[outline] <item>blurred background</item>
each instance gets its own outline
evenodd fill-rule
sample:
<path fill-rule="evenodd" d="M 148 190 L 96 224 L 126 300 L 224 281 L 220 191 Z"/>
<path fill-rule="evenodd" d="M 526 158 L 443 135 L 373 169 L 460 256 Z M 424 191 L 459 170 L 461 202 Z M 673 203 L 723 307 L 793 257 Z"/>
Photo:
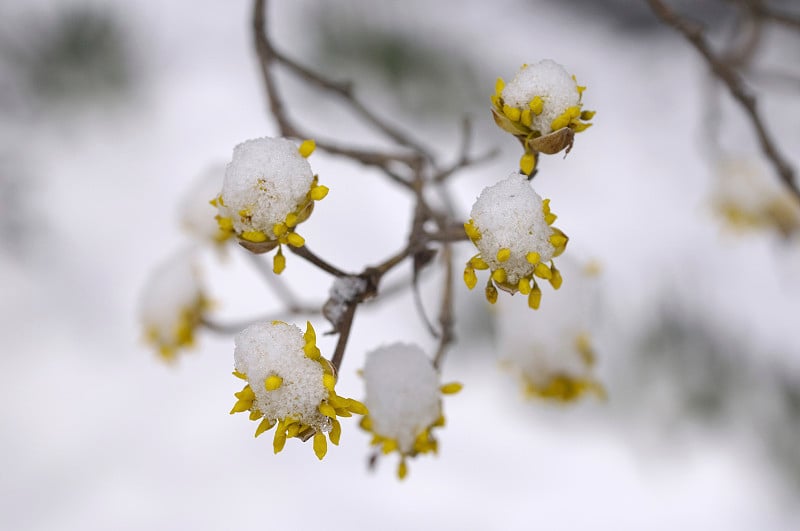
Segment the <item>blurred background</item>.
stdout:
<path fill-rule="evenodd" d="M 588 86 L 584 105 L 598 111 L 594 127 L 578 136 L 572 153 L 542 158 L 535 186 L 552 201 L 560 226 L 571 238 L 568 254 L 603 265 L 596 326 L 597 373 L 610 397 L 566 406 L 524 399 L 515 379 L 498 365 L 494 318 L 480 294 L 457 289 L 457 340 L 444 365 L 443 380 L 464 382 L 463 393 L 445 399 L 448 426 L 440 432 L 440 456 L 413 459 L 406 482 L 396 481 L 393 456 L 367 470 L 369 436 L 346 422 L 341 444 L 318 463 L 308 446 L 293 441 L 276 457 L 268 441 L 252 438 L 252 423 L 228 415 L 238 383 L 232 376 L 232 338 L 203 333 L 196 348 L 168 367 L 144 344 L 138 317 L 139 294 L 153 266 L 190 245 L 178 222 L 180 201 L 197 175 L 230 157 L 234 144 L 273 133 L 251 41 L 249 1 L 5 1 L 0 6 L 0 397 L 0 529 L 231 529 L 254 525 L 341 529 L 676 529 L 799 529 L 800 523 L 800 233 L 792 221 L 764 214 L 762 207 L 785 195 L 740 109 L 710 77 L 699 55 L 676 33 L 657 22 L 644 3 L 615 0 L 388 1 L 274 1 L 270 27 L 277 47 L 334 78 L 355 80 L 358 94 L 382 115 L 417 136 L 446 160 L 455 158 L 462 115 L 474 117 L 476 150 L 500 148 L 498 158 L 455 176 L 448 185 L 463 218 L 480 191 L 516 169 L 520 146 L 492 124 L 488 104 L 497 76 L 510 79 L 522 63 L 552 57 Z M 314 251 L 344 269 L 358 270 L 400 249 L 407 234 L 411 200 L 378 173 L 317 151 L 310 162 L 331 191 L 302 231 Z M 772 23 L 763 29 L 745 73 L 778 147 L 800 168 L 800 30 Z M 434 348 L 408 294 L 359 311 L 338 385 L 346 396 L 361 397 L 358 368 L 367 350 L 399 339 Z M 220 319 L 234 321 L 281 308 L 236 247 L 222 255 L 209 251 L 204 254 L 204 278 Z M 281 76 L 290 114 L 321 137 L 380 147 L 375 135 L 344 112 L 336 99 Z M 733 49 L 742 34 L 732 2 L 673 2 L 673 6 L 707 24 L 709 38 L 720 49 Z M 285 279 L 309 303 L 324 301 L 331 279 L 289 254 Z M 422 282 L 423 300 L 434 309 L 440 280 L 430 274 Z M 800 18 L 796 1 L 769 3 Z M 322 353 L 333 351 L 335 337 L 321 338 Z M 471 254 L 465 244 L 458 251 L 458 264 Z M 731 215 L 731 201 L 750 215 Z M 408 265 L 391 278 L 408 278 Z"/>

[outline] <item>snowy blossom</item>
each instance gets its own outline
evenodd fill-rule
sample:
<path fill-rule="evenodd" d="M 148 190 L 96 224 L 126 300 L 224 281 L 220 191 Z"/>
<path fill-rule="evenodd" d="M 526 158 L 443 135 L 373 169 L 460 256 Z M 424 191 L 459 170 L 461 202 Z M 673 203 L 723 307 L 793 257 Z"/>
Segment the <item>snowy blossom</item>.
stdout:
<path fill-rule="evenodd" d="M 367 413 L 365 406 L 356 400 L 339 396 L 334 389 L 336 379 L 333 368 L 317 348 L 315 331 L 309 322 L 304 334 L 298 327 L 279 321 L 250 325 L 235 337 L 235 376 L 247 382 L 243 389 L 235 394 L 237 400 L 230 413 L 249 411 L 249 419 L 260 422 L 255 432 L 256 437 L 275 426 L 273 449 L 276 454 L 283 449 L 287 438 L 297 437 L 305 441 L 313 436 L 313 449 L 318 458 L 322 459 L 327 451 L 326 433 L 333 444 L 338 445 L 342 428 L 337 418 Z"/>
<path fill-rule="evenodd" d="M 182 252 L 163 263 L 152 272 L 143 289 L 140 307 L 140 318 L 145 331 L 146 340 L 155 347 L 162 358 L 167 361 L 174 361 L 179 348 L 190 347 L 194 344 L 195 331 L 209 305 L 208 300 L 204 295 L 192 252 Z"/>
<path fill-rule="evenodd" d="M 480 252 L 468 261 L 464 273 L 464 281 L 469 289 L 473 289 L 477 283 L 476 270 L 491 270 L 485 289 L 486 299 L 491 303 L 496 303 L 499 288 L 512 294 L 518 291 L 528 297 L 528 305 L 534 309 L 539 309 L 542 293 L 536 278 L 548 280 L 555 290 L 561 286 L 562 278 L 552 259 L 560 255 L 566 248 L 568 238 L 562 231 L 551 226 L 557 217 L 550 210 L 549 199 L 542 199 L 532 188 L 528 180 L 520 173 L 512 173 L 509 177 L 483 190 L 473 206 L 470 219 L 465 225 L 466 234 Z"/>
<path fill-rule="evenodd" d="M 523 145 L 525 152 L 520 162 L 521 169 L 527 176 L 534 172 L 538 152 L 554 154 L 566 148 L 568 153 L 571 148 L 575 133 L 583 131 L 592 125 L 588 122 L 594 115 L 594 111 L 582 111 L 582 93 L 585 89 L 559 64 L 551 60 L 543 60 L 534 64 L 522 66 L 512 81 L 507 84 L 499 77 L 496 83 L 495 94 L 491 97 L 493 117 L 498 126 L 517 137 Z"/>
<path fill-rule="evenodd" d="M 527 396 L 565 402 L 575 400 L 590 391 L 601 397 L 606 396 L 603 387 L 594 377 L 595 356 L 591 338 L 598 312 L 597 304 L 599 300 L 597 268 L 592 265 L 582 267 L 573 260 L 561 260 L 564 274 L 568 283 L 557 297 L 533 316 L 528 312 L 517 311 L 523 303 L 515 298 L 508 298 L 498 305 L 496 320 L 501 360 L 521 378 Z"/>
<path fill-rule="evenodd" d="M 183 197 L 180 207 L 180 221 L 182 226 L 190 235 L 201 243 L 208 242 L 221 243 L 227 240 L 231 233 L 221 229 L 214 216 L 214 207 L 209 199 L 217 196 L 220 192 L 225 172 L 225 164 L 213 164 L 200 174 L 193 182 Z"/>
<path fill-rule="evenodd" d="M 244 142 L 235 147 L 232 160 L 227 166 L 221 192 L 212 202 L 218 209 L 217 221 L 221 229 L 238 237 L 241 245 L 254 253 L 263 253 L 279 247 L 272 266 L 276 274 L 285 268 L 285 260 L 281 248 L 282 243 L 301 248 L 306 241 L 296 231 L 296 227 L 311 215 L 315 202 L 322 199 L 328 194 L 328 188 L 319 184 L 306 158 L 314 151 L 315 143 L 308 139 L 298 147 L 290 140 L 279 138 L 259 138 Z"/>
<path fill-rule="evenodd" d="M 787 236 L 800 230 L 800 208 L 797 203 L 774 178 L 769 172 L 763 170 L 754 160 L 741 157 L 730 157 L 721 160 L 716 169 L 716 181 L 712 191 L 712 202 L 714 210 L 733 228 L 740 229 L 776 228 L 780 233 Z"/>
<path fill-rule="evenodd" d="M 438 372 L 420 347 L 410 344 L 396 343 L 373 350 L 368 354 L 363 373 L 366 390 L 365 403 L 370 413 L 361 420 L 361 427 L 373 434 L 372 444 L 380 447 L 383 454 L 398 452 L 401 457 L 397 473 L 401 480 L 407 475 L 406 458 L 430 452 L 437 453 L 438 442 L 433 435 L 433 429 L 444 425 L 444 417 L 442 413 L 441 395 L 456 393 L 461 389 L 461 384 L 455 383 L 440 385 Z"/>

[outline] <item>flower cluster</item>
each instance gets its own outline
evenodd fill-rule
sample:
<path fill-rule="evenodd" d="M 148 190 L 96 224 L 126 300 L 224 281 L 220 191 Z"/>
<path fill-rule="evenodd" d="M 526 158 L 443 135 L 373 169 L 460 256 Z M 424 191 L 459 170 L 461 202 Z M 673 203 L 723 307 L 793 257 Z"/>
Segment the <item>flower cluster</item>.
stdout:
<path fill-rule="evenodd" d="M 565 275 L 570 280 L 553 303 L 546 306 L 532 318 L 527 312 L 519 311 L 520 304 L 512 298 L 505 300 L 499 306 L 496 319 L 501 357 L 504 363 L 512 368 L 522 380 L 526 396 L 564 402 L 576 400 L 588 392 L 605 397 L 604 387 L 594 377 L 595 356 L 591 338 L 598 297 L 597 267 L 593 265 L 583 267 L 571 260 L 561 260 Z"/>
<path fill-rule="evenodd" d="M 141 320 L 144 327 L 146 340 L 154 346 L 165 361 L 174 361 L 179 349 L 194 346 L 195 331 L 209 306 L 209 302 L 203 291 L 192 253 L 186 252 L 171 258 L 153 271 L 143 289 L 140 310 Z"/>
<path fill-rule="evenodd" d="M 525 149 L 520 164 L 521 171 L 528 176 L 534 173 L 538 152 L 552 154 L 571 149 L 575 133 L 581 132 L 592 125 L 587 122 L 594 117 L 595 112 L 582 110 L 582 93 L 586 88 L 577 84 L 574 76 L 570 76 L 563 66 L 550 60 L 543 60 L 535 64 L 523 65 L 511 82 L 507 84 L 499 77 L 495 87 L 495 94 L 491 96 L 493 117 L 497 125 L 519 139 Z"/>
<path fill-rule="evenodd" d="M 470 219 L 465 225 L 466 234 L 480 252 L 468 261 L 464 273 L 464 282 L 471 290 L 477 283 L 476 270 L 490 270 L 491 274 L 486 284 L 485 295 L 490 304 L 496 302 L 499 288 L 512 294 L 518 292 L 528 296 L 528 305 L 535 310 L 539 308 L 542 292 L 535 278 L 547 280 L 555 290 L 561 286 L 562 278 L 552 259 L 560 255 L 566 248 L 568 238 L 562 231 L 552 226 L 557 216 L 550 211 L 549 199 L 544 200 L 534 191 L 526 178 L 518 173 L 512 173 L 509 177 L 490 187 L 484 189 L 473 206 Z"/>
<path fill-rule="evenodd" d="M 315 331 L 309 322 L 304 334 L 298 327 L 279 321 L 250 325 L 235 337 L 235 376 L 247 382 L 243 389 L 235 394 L 237 400 L 230 413 L 249 411 L 249 420 L 260 421 L 255 432 L 256 437 L 275 427 L 273 447 L 275 453 L 281 452 L 288 438 L 296 437 L 305 440 L 313 437 L 313 448 L 317 458 L 322 459 L 327 451 L 326 433 L 333 445 L 339 445 L 341 426 L 337 417 L 349 417 L 353 414 L 365 415 L 368 411 L 360 401 L 339 396 L 335 391 L 336 376 L 331 365 L 322 355 L 316 344 Z"/>
<path fill-rule="evenodd" d="M 287 139 L 261 138 L 247 141 L 235 147 L 232 160 L 227 166 L 221 192 L 211 203 L 218 208 L 217 220 L 221 230 L 238 237 L 241 245 L 254 253 L 263 253 L 279 247 L 273 262 L 273 271 L 278 274 L 286 267 L 281 247 L 282 243 L 301 248 L 305 243 L 304 238 L 296 232 L 296 227 L 311 215 L 315 202 L 323 199 L 328 194 L 328 188 L 319 184 L 306 158 L 315 150 L 315 142 L 306 139 L 299 147 Z"/>
<path fill-rule="evenodd" d="M 401 480 L 407 476 L 407 458 L 438 451 L 438 442 L 433 434 L 434 428 L 443 426 L 445 422 L 442 412 L 441 395 L 456 393 L 461 389 L 461 384 L 455 383 L 440 385 L 438 373 L 425 353 L 416 345 L 396 343 L 369 352 L 363 372 L 366 390 L 365 402 L 370 413 L 361 420 L 361 427 L 374 435 L 370 444 L 378 446 L 383 455 L 396 452 L 401 456 L 397 471 L 398 476 Z"/>

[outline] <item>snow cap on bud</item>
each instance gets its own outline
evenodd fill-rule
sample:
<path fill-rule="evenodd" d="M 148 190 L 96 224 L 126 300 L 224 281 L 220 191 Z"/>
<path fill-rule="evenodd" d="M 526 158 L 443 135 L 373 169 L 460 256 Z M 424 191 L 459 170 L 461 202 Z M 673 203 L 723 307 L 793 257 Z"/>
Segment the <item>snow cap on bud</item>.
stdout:
<path fill-rule="evenodd" d="M 384 454 L 397 451 L 402 457 L 397 472 L 402 480 L 407 472 L 406 458 L 418 454 L 438 451 L 438 443 L 432 434 L 433 428 L 444 425 L 440 395 L 458 392 L 462 385 L 455 383 L 440 385 L 438 373 L 422 349 L 414 344 L 395 343 L 375 350 L 368 354 L 363 373 L 366 390 L 365 403 L 370 413 L 362 419 L 361 427 L 373 434 L 372 444 L 379 446 Z"/>
<path fill-rule="evenodd" d="M 179 349 L 193 346 L 195 331 L 209 305 L 203 291 L 195 261 L 194 253 L 190 251 L 183 251 L 164 262 L 152 272 L 143 289 L 140 306 L 140 318 L 145 331 L 146 340 L 155 347 L 164 360 L 173 362 Z"/>
<path fill-rule="evenodd" d="M 337 395 L 334 389 L 336 379 L 332 366 L 321 354 L 316 345 L 316 333 L 309 322 L 305 333 L 295 326 L 279 321 L 251 325 L 235 336 L 235 376 L 248 382 L 243 389 L 235 394 L 237 399 L 230 414 L 249 411 L 251 420 L 260 422 L 255 433 L 256 437 L 276 426 L 273 447 L 275 453 L 281 452 L 288 437 L 296 437 L 305 440 L 314 437 L 313 448 L 318 458 L 322 459 L 327 451 L 326 433 L 333 444 L 339 444 L 341 427 L 336 417 L 367 413 L 365 407 L 358 401 Z"/>
<path fill-rule="evenodd" d="M 567 235 L 551 225 L 557 217 L 550 210 L 549 198 L 544 200 L 535 192 L 526 178 L 518 173 L 512 173 L 509 177 L 483 190 L 473 206 L 470 220 L 465 225 L 466 234 L 480 252 L 467 262 L 464 274 L 465 283 L 471 290 L 477 283 L 476 270 L 491 270 L 486 290 L 487 299 L 493 303 L 497 300 L 497 287 L 513 294 L 519 291 L 528 296 L 529 307 L 537 309 L 542 293 L 535 278 L 548 280 L 555 290 L 561 286 L 561 276 L 552 259 L 564 251 L 568 241 Z"/>
<path fill-rule="evenodd" d="M 232 161 L 227 166 L 221 192 L 213 201 L 218 210 L 217 220 L 220 228 L 237 236 L 241 245 L 253 252 L 262 253 L 284 244 L 301 247 L 305 240 L 295 232 L 297 225 L 307 219 L 313 210 L 314 202 L 323 199 L 328 191 L 327 187 L 319 185 L 306 158 L 314 151 L 314 141 L 307 140 L 298 147 L 294 142 L 281 138 L 258 138 L 239 144 L 234 150 Z M 277 274 L 283 269 L 283 261 L 277 258 L 274 268 Z"/>

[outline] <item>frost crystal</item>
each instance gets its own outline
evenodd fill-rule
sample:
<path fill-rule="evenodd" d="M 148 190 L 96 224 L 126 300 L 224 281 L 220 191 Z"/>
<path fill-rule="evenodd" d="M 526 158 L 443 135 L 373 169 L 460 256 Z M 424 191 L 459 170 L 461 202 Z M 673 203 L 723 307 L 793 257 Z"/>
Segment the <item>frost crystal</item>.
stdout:
<path fill-rule="evenodd" d="M 589 390 L 603 397 L 604 393 L 603 386 L 594 380 L 593 373 L 595 358 L 591 339 L 598 310 L 596 306 L 599 298 L 596 268 L 583 267 L 571 260 L 562 260 L 563 273 L 568 281 L 560 293 L 534 316 L 528 312 L 519 311 L 524 302 L 514 298 L 504 300 L 498 307 L 496 323 L 501 357 L 522 379 L 526 393 L 530 396 L 563 401 L 575 400 Z"/>
<path fill-rule="evenodd" d="M 180 206 L 180 222 L 190 235 L 201 242 L 207 242 L 212 241 L 218 243 L 226 240 L 229 234 L 221 230 L 215 218 L 215 210 L 209 200 L 219 195 L 222 186 L 225 169 L 225 164 L 214 164 L 208 168 L 197 177 L 185 194 Z"/>
<path fill-rule="evenodd" d="M 534 277 L 547 279 L 557 290 L 561 283 L 561 276 L 551 260 L 563 252 L 568 240 L 562 231 L 551 226 L 557 217 L 550 211 L 549 200 L 543 200 L 534 191 L 525 177 L 513 172 L 508 178 L 483 190 L 473 206 L 470 219 L 465 228 L 468 236 L 480 252 L 468 262 L 464 277 L 467 286 L 471 289 L 477 284 L 476 269 L 490 269 L 492 273 L 486 290 L 487 300 L 495 302 L 497 294 L 496 287 L 512 293 L 519 291 L 529 296 L 529 305 L 533 308 L 538 308 L 541 292 Z"/>
<path fill-rule="evenodd" d="M 194 261 L 193 253 L 184 251 L 166 261 L 152 272 L 142 292 L 140 314 L 147 340 L 156 347 L 163 358 L 168 361 L 173 360 L 179 348 L 192 346 L 194 342 L 194 333 L 203 313 L 208 306 Z"/>

